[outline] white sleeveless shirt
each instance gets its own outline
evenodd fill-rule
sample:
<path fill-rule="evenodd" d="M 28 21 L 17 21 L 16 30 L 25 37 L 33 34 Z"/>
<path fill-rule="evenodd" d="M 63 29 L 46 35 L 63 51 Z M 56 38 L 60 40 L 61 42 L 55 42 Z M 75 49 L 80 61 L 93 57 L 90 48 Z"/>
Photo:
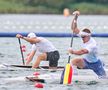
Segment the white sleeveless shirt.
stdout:
<path fill-rule="evenodd" d="M 96 62 L 97 62 L 99 58 L 98 57 L 98 46 L 95 40 L 91 37 L 89 41 L 85 43 L 82 44 L 82 47 L 88 50 L 88 52 L 89 53 L 85 54 L 84 58 L 89 62 L 91 63 Z"/>
<path fill-rule="evenodd" d="M 96 62 L 99 60 L 98 53 L 98 46 L 96 41 L 91 37 L 90 36 L 90 40 L 88 42 L 84 43 L 83 42 L 82 38 L 81 37 L 81 30 L 78 35 L 77 33 L 77 37 L 78 36 L 81 38 L 82 42 L 82 48 L 89 50 L 88 51 L 88 53 L 84 55 L 84 59 L 85 59 L 89 62 L 91 63 Z"/>
<path fill-rule="evenodd" d="M 32 50 L 36 51 L 37 49 L 37 51 L 42 53 L 47 52 L 56 51 L 57 50 L 52 43 L 48 40 L 42 37 L 36 37 L 41 40 L 40 41 L 40 42 L 32 45 Z"/>

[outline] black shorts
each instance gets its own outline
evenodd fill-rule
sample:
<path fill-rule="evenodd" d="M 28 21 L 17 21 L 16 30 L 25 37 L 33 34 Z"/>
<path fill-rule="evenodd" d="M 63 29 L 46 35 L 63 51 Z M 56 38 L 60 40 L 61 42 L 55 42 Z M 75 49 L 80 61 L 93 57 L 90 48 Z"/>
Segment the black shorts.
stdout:
<path fill-rule="evenodd" d="M 57 67 L 59 58 L 60 58 L 59 52 L 58 51 L 55 51 L 51 52 L 47 52 L 47 59 L 45 60 L 49 61 L 49 66 L 52 67 Z"/>

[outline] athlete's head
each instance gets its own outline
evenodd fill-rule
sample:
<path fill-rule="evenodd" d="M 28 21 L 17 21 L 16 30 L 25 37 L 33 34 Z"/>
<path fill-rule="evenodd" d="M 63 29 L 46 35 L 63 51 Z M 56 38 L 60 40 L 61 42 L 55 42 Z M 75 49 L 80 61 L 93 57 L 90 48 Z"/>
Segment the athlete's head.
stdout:
<path fill-rule="evenodd" d="M 86 42 L 90 39 L 91 33 L 92 32 L 88 29 L 86 28 L 82 30 L 81 35 L 82 38 L 84 42 Z"/>
<path fill-rule="evenodd" d="M 91 34 L 91 31 L 88 29 L 86 28 L 81 31 L 83 32 L 87 32 L 85 33 Z"/>
<path fill-rule="evenodd" d="M 28 34 L 27 37 L 30 38 L 35 39 L 37 37 L 35 33 L 32 32 Z M 35 44 L 32 42 L 30 42 L 30 44 Z"/>
<path fill-rule="evenodd" d="M 35 33 L 32 32 L 27 35 L 28 38 L 32 38 L 37 37 Z"/>

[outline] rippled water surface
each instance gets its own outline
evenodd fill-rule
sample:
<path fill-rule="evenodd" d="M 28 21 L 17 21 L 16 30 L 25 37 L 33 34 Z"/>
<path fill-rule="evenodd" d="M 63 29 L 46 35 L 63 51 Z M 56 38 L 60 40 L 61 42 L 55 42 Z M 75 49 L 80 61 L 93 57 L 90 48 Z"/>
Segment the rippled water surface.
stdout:
<path fill-rule="evenodd" d="M 65 17 L 61 15 L 13 15 L 8 14 L 10 15 L 5 14 L 7 15 L 0 15 L 0 32 L 42 32 L 59 32 L 57 33 L 63 32 L 68 33 L 66 32 L 71 32 L 70 27 L 73 16 L 67 17 Z M 11 38 L 5 37 L 7 38 L 0 38 L 0 64 L 4 63 L 13 64 L 22 64 L 21 55 L 17 38 Z M 82 28 L 87 27 L 91 29 L 93 33 L 108 33 L 108 16 L 97 16 L 89 15 L 87 16 L 81 15 L 78 20 L 78 27 L 82 29 Z M 56 84 L 44 84 L 44 86 L 43 90 L 61 90 L 59 89 L 66 90 L 100 90 L 105 89 L 103 90 L 108 90 L 108 84 L 94 84 L 90 85 L 86 84 L 77 84 L 69 86 L 66 86 L 55 83 Z M 70 38 L 49 38 L 45 37 L 53 43 L 60 52 L 61 57 L 59 61 L 59 65 L 65 66 L 65 65 L 67 62 L 68 57 L 67 52 L 68 47 L 69 49 L 70 43 Z M 23 89 L 30 90 L 35 90 L 34 83 L 32 82 L 3 82 L 1 79 L 0 84 L 0 90 L 25 90 Z M 107 68 L 108 60 L 108 38 L 96 38 L 95 36 L 96 41 L 99 43 L 100 47 L 100 49 L 99 54 L 103 61 L 104 62 L 105 62 Z M 31 75 L 34 71 L 26 70 L 18 70 L 14 71 L 4 70 L 0 70 L 0 78 L 14 77 L 27 75 Z M 78 38 L 74 38 L 73 47 L 75 49 L 81 48 L 80 47 L 80 39 Z M 21 40 L 21 41 L 23 45 L 26 45 L 27 49 L 25 53 L 24 51 L 24 58 L 30 50 L 30 44 L 23 40 Z M 77 57 L 74 55 L 72 55 L 71 59 L 72 58 Z M 46 71 L 42 73 L 46 73 L 48 71 Z"/>

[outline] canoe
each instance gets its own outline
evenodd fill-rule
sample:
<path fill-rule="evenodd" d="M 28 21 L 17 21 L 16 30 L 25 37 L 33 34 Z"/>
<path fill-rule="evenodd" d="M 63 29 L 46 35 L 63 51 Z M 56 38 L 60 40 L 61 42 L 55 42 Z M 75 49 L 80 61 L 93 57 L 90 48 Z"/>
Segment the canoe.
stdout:
<path fill-rule="evenodd" d="M 37 69 L 33 68 L 32 67 L 32 66 L 18 65 L 12 64 L 14 65 L 4 64 L 0 64 L 0 70 L 9 70 L 13 71 L 16 70 L 14 71 L 19 70 L 31 70 L 35 71 L 38 70 L 36 71 L 43 70 L 50 70 L 48 71 L 53 70 L 63 70 L 64 68 L 64 66 L 58 66 L 57 69 L 53 69 L 49 68 L 49 66 L 44 65 L 43 67 L 42 65 L 36 68 Z"/>
<path fill-rule="evenodd" d="M 16 65 L 12 64 L 14 65 L 2 64 L 4 66 L 9 67 L 13 67 L 26 68 L 32 68 L 32 66 L 28 65 Z M 49 69 L 49 66 L 40 66 L 36 68 L 38 69 L 42 68 L 45 69 Z M 65 67 L 63 66 L 58 66 L 57 69 L 63 69 Z"/>

